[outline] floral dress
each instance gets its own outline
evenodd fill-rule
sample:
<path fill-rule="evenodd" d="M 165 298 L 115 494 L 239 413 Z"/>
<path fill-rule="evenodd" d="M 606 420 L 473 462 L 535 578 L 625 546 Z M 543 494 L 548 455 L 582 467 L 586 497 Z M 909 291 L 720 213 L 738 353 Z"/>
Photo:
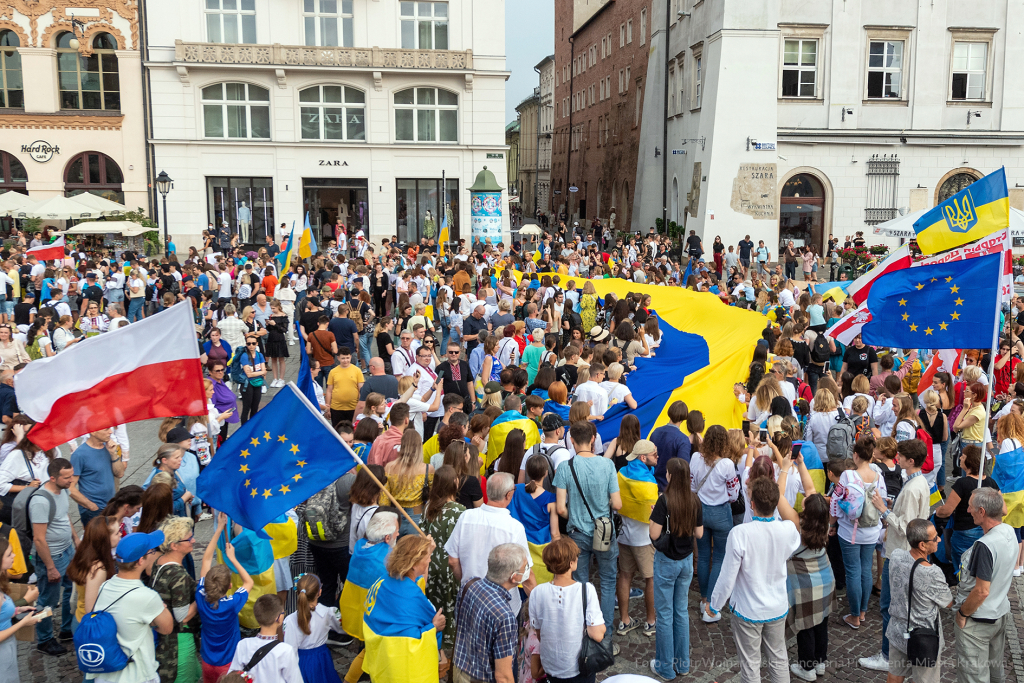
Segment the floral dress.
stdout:
<path fill-rule="evenodd" d="M 427 575 L 426 596 L 432 604 L 441 609 L 447 620 L 443 635 L 442 649 L 450 649 L 454 647 L 456 630 L 455 609 L 460 584 L 448 562 L 448 555 L 445 551 L 444 547 L 454 530 L 458 519 L 467 508 L 457 502 L 448 502 L 438 517 L 421 525 L 425 533 L 433 537 L 436 547 L 432 554 Z"/>
<path fill-rule="evenodd" d="M 588 335 L 596 323 L 596 308 L 597 300 L 593 295 L 587 294 L 583 294 L 580 299 L 580 313 L 583 324 L 583 333 Z"/>

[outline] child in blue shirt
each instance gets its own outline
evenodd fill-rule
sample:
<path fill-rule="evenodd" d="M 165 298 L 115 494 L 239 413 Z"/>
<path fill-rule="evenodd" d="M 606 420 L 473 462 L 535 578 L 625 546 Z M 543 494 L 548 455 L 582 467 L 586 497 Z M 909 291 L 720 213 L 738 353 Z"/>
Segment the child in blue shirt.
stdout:
<path fill-rule="evenodd" d="M 239 614 L 245 606 L 254 583 L 251 577 L 236 559 L 234 548 L 230 543 L 226 544 L 226 554 L 242 580 L 242 586 L 231 595 L 227 595 L 231 584 L 231 570 L 224 564 L 213 565 L 217 543 L 212 540 L 204 552 L 199 582 L 196 591 L 196 603 L 202 624 L 201 655 L 204 680 L 216 680 L 228 671 L 240 639 Z M 219 513 L 218 524 L 212 539 L 217 539 L 225 530 L 228 520 L 226 513 Z"/>

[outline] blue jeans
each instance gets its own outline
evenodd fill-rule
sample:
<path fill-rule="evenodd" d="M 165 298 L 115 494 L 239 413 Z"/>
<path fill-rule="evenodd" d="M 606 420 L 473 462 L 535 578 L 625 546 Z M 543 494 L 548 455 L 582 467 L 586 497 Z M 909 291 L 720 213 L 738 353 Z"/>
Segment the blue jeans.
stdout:
<path fill-rule="evenodd" d="M 709 599 L 714 590 L 725 555 L 727 538 L 733 525 L 731 506 L 728 502 L 721 505 L 703 507 L 704 533 L 697 541 L 698 552 L 697 571 L 700 594 L 702 598 Z"/>
<path fill-rule="evenodd" d="M 973 545 L 975 541 L 981 538 L 984 534 L 980 526 L 972 529 L 961 531 L 954 530 L 951 535 L 951 548 L 954 571 L 959 572 L 962 555 Z"/>
<path fill-rule="evenodd" d="M 891 600 L 891 593 L 889 575 L 889 560 L 885 558 L 881 575 L 880 604 L 880 609 L 882 617 L 882 654 L 888 661 L 890 646 L 886 633 L 888 624 L 890 619 L 889 608 Z"/>
<path fill-rule="evenodd" d="M 449 337 L 449 326 L 446 321 L 442 319 L 439 321 L 438 325 L 441 331 L 441 344 L 438 350 L 440 354 L 444 355 L 447 351 L 447 345 Z"/>
<path fill-rule="evenodd" d="M 40 559 L 36 558 L 35 567 L 39 596 L 36 603 L 37 607 L 47 607 L 56 608 L 60 603 L 61 615 L 61 631 L 70 631 L 74 612 L 71 605 L 72 581 L 66 574 L 67 568 L 74 555 L 74 546 L 70 545 L 66 550 L 52 557 L 53 564 L 61 575 L 60 581 L 55 583 L 48 581 L 46 565 Z M 38 643 L 42 644 L 54 638 L 52 618 L 46 618 L 36 624 L 36 635 Z"/>
<path fill-rule="evenodd" d="M 371 332 L 368 334 L 361 334 L 359 337 L 359 352 L 360 356 L 365 362 L 368 368 L 372 357 L 371 348 L 371 344 L 374 338 Z"/>
<path fill-rule="evenodd" d="M 618 544 L 613 541 L 608 551 L 596 551 L 592 549 L 592 534 L 578 531 L 571 531 L 569 535 L 580 549 L 577 569 L 573 575 L 574 579 L 581 582 L 589 581 L 591 557 L 596 557 L 598 565 L 598 574 L 600 578 L 600 599 L 602 613 L 606 627 L 606 637 L 610 637 L 614 633 L 613 624 L 613 616 L 616 598 L 615 592 L 617 575 Z"/>
<path fill-rule="evenodd" d="M 145 302 L 144 297 L 136 297 L 130 299 L 127 314 L 128 322 L 139 322 L 143 317 L 142 313 L 143 311 L 143 306 Z"/>
<path fill-rule="evenodd" d="M 693 575 L 693 555 L 681 560 L 672 560 L 662 553 L 656 551 L 654 561 L 654 596 L 657 613 L 656 654 L 654 665 L 658 673 L 666 678 L 671 678 L 678 674 L 688 674 L 690 669 L 689 616 L 688 611 L 688 591 Z"/>
<path fill-rule="evenodd" d="M 866 612 L 872 586 L 872 561 L 876 543 L 866 544 L 851 544 L 840 537 L 839 541 L 842 552 L 843 560 L 847 578 L 847 591 L 850 607 L 850 615 L 859 618 L 862 613 Z"/>
<path fill-rule="evenodd" d="M 88 510 L 79 505 L 78 507 L 80 514 L 80 518 L 83 530 L 83 535 L 85 529 L 94 518 L 102 514 L 103 508 L 93 511 Z"/>
<path fill-rule="evenodd" d="M 940 443 L 941 457 L 941 462 L 935 464 L 938 468 L 936 476 L 936 485 L 940 488 L 944 487 L 946 480 L 945 460 L 949 443 L 948 439 Z"/>

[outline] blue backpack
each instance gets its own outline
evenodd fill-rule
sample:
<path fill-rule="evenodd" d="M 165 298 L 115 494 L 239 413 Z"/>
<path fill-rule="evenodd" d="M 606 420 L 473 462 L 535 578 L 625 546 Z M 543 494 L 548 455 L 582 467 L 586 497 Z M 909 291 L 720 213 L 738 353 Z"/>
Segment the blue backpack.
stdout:
<path fill-rule="evenodd" d="M 231 381 L 236 383 L 241 388 L 247 387 L 249 380 L 242 367 L 241 357 L 247 350 L 243 347 L 235 349 L 232 357 L 229 362 L 228 367 L 228 374 Z"/>
<path fill-rule="evenodd" d="M 124 651 L 117 639 L 117 628 L 114 618 L 108 611 L 95 609 L 84 616 L 73 638 L 78 666 L 83 673 L 99 674 L 121 671 L 133 660 Z M 131 588 L 108 605 L 107 610 L 123 597 L 137 588 Z"/>

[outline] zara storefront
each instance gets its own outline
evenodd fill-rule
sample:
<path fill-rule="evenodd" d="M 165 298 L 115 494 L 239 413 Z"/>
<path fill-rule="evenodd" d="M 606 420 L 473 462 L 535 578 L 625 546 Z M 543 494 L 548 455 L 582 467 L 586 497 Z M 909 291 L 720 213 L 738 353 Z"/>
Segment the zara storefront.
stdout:
<path fill-rule="evenodd" d="M 254 45 L 180 40 L 210 40 L 214 23 L 222 28 L 239 17 L 209 11 L 209 2 L 190 1 L 172 7 L 149 3 L 150 50 L 146 64 L 152 95 L 155 172 L 166 171 L 175 182 L 167 197 L 170 232 L 181 244 L 197 244 L 203 228 L 225 222 L 249 244 L 263 243 L 269 231 L 279 240 L 294 224 L 301 228 L 306 213 L 319 240 L 332 239 L 339 220 L 351 233 L 362 228 L 373 242 L 396 236 L 403 242 L 439 236 L 445 200 L 451 216 L 453 238 L 470 236 L 469 188 L 483 165 L 504 172 L 504 61 L 502 41 L 480 35 L 485 49 L 474 51 L 471 2 L 384 3 L 361 0 L 336 4 L 350 15 L 301 22 L 303 3 L 268 0 L 240 5 L 255 8 L 255 24 L 232 23 Z M 413 5 L 418 28 L 411 36 L 405 29 L 407 5 Z M 392 46 L 368 48 L 320 44 L 327 41 Z M 189 18 L 190 13 L 205 17 L 206 31 Z M 273 10 L 273 26 L 261 7 Z M 503 27 L 500 11 L 490 19 Z"/>

